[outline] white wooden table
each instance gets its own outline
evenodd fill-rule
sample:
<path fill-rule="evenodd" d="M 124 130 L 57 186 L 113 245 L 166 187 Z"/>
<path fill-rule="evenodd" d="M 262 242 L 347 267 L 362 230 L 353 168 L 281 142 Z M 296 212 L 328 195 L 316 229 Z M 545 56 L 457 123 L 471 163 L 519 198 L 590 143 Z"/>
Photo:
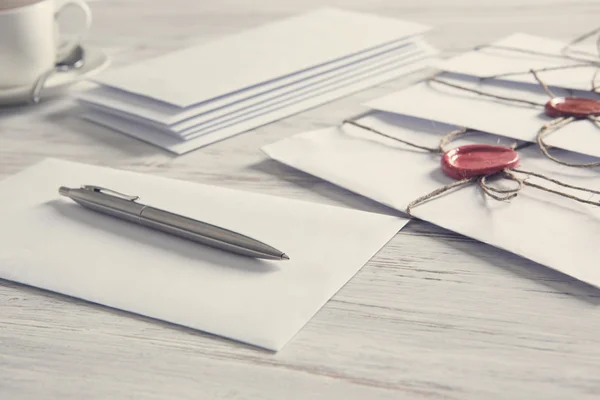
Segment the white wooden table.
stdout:
<path fill-rule="evenodd" d="M 410 223 L 339 292 L 280 353 L 273 354 L 224 339 L 7 282 L 0 281 L 0 399 L 400 399 L 404 398 L 451 399 L 600 399 L 600 291 L 507 253 L 417 221 Z M 67 99 L 32 108 L 0 110 L 0 179 L 49 156 L 105 165 L 212 184 L 368 210 L 383 210 L 379 205 L 264 158 L 260 146 L 307 129 L 335 124 L 348 115 L 363 111 L 359 103 L 407 85 L 410 79 L 401 79 L 176 158 L 149 145 L 80 120 L 77 108 Z M 168 0 L 104 0 L 91 3 L 96 22 L 87 42 L 107 48 L 117 65 L 198 43 L 322 5 L 322 0 Z M 595 27 L 600 11 L 598 0 L 405 0 L 335 0 L 330 5 L 394 16 L 435 26 L 428 39 L 449 55 L 517 31 L 567 39 Z"/>

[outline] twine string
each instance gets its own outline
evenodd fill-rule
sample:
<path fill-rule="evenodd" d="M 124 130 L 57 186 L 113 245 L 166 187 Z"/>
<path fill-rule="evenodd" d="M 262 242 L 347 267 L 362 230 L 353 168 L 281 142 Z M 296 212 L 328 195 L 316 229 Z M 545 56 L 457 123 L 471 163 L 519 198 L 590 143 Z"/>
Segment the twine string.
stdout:
<path fill-rule="evenodd" d="M 523 184 L 543 191 L 564 197 L 582 203 L 600 207 L 600 202 L 587 200 L 570 194 L 553 189 L 540 185 L 530 182 L 527 178 L 522 180 Z M 565 183 L 545 176 L 541 174 L 535 174 L 520 170 L 512 170 L 514 171 L 527 174 L 533 176 L 552 182 L 560 186 L 577 190 L 592 194 L 600 194 L 600 192 L 592 189 L 574 186 Z M 510 174 L 510 171 L 506 171 L 504 172 Z"/>
<path fill-rule="evenodd" d="M 522 180 L 517 179 L 516 180 L 514 176 L 510 175 L 505 176 L 506 178 L 517 182 L 518 186 L 515 188 L 503 189 L 494 187 L 487 183 L 487 178 L 492 175 L 485 175 L 481 176 L 478 182 L 480 187 L 484 192 L 486 194 L 496 200 L 501 201 L 507 201 L 517 196 L 521 189 L 522 191 L 523 184 Z"/>
<path fill-rule="evenodd" d="M 558 180 L 545 176 L 545 175 L 529 171 L 518 168 L 514 168 L 510 171 L 536 177 L 566 188 L 583 191 L 587 192 L 591 194 L 600 194 L 600 191 L 586 188 L 579 186 L 568 184 Z"/>
<path fill-rule="evenodd" d="M 429 81 L 431 81 L 462 90 L 474 93 L 483 96 L 503 100 L 522 103 L 539 107 L 544 107 L 545 104 L 540 103 L 523 99 L 514 98 L 487 93 L 480 90 L 471 88 L 457 84 L 452 83 L 436 78 L 430 78 Z"/>
<path fill-rule="evenodd" d="M 594 29 L 575 38 L 565 46 L 561 49 L 561 53 L 565 54 L 567 50 L 571 47 L 579 43 L 580 43 L 589 38 L 600 33 L 600 27 Z M 599 34 L 596 40 L 596 45 L 598 50 L 599 56 L 600 54 L 600 36 Z"/>
<path fill-rule="evenodd" d="M 596 65 L 597 63 L 591 60 L 584 58 L 576 57 L 572 55 L 566 54 L 561 54 L 549 53 L 535 50 L 525 49 L 515 47 L 499 45 L 489 44 L 486 44 L 478 46 L 473 50 L 478 51 L 487 48 L 493 48 L 503 50 L 507 50 L 525 54 L 543 56 L 551 58 L 557 58 L 562 60 L 567 59 L 573 60 L 590 65 Z"/>
<path fill-rule="evenodd" d="M 550 121 L 542 126 L 538 132 L 536 139 L 539 148 L 546 157 L 559 164 L 571 167 L 580 168 L 594 168 L 600 166 L 600 162 L 578 163 L 573 163 L 561 160 L 549 153 L 549 146 L 545 143 L 544 138 L 548 135 L 558 130 L 576 119 L 573 117 L 561 117 Z M 595 124 L 600 127 L 600 123 L 594 118 L 588 118 Z"/>
<path fill-rule="evenodd" d="M 350 124 L 385 137 L 402 143 L 416 148 L 428 151 L 428 152 L 437 153 L 439 152 L 439 147 L 432 147 L 424 146 L 407 141 L 387 134 L 357 122 L 353 120 L 344 120 L 342 124 Z"/>
<path fill-rule="evenodd" d="M 477 176 L 471 178 L 467 178 L 457 181 L 452 182 L 425 195 L 420 197 L 409 203 L 406 210 L 407 214 L 412 215 L 411 210 L 415 207 L 423 203 L 455 188 L 458 188 L 474 182 L 478 180 Z"/>
<path fill-rule="evenodd" d="M 352 120 L 344 120 L 342 124 L 349 124 L 366 130 L 377 134 L 382 136 L 419 149 L 425 150 L 432 153 L 442 153 L 446 152 L 445 147 L 449 143 L 458 137 L 472 131 L 466 128 L 460 128 L 456 130 L 450 132 L 443 137 L 441 139 L 437 147 L 433 147 L 423 146 L 385 133 L 368 126 L 362 124 L 356 121 Z"/>
<path fill-rule="evenodd" d="M 574 200 L 579 202 L 596 206 L 600 206 L 600 202 L 594 202 L 531 182 L 527 179 L 533 176 L 566 188 L 577 190 L 592 194 L 600 194 L 600 191 L 595 190 L 569 184 L 541 174 L 520 169 L 515 168 L 511 169 L 505 169 L 499 173 L 467 178 L 452 182 L 412 201 L 408 205 L 406 211 L 411 216 L 411 210 L 415 207 L 441 195 L 453 189 L 459 188 L 476 182 L 486 195 L 498 201 L 508 201 L 516 197 L 525 185 L 533 188 Z M 352 120 L 344 120 L 342 124 L 349 124 L 410 146 L 428 151 L 432 153 L 443 153 L 446 145 L 456 138 L 472 131 L 466 128 L 457 129 L 444 136 L 436 148 L 419 145 L 384 133 L 378 130 Z M 499 176 L 517 183 L 518 187 L 506 189 L 494 187 L 488 183 L 488 177 Z M 567 118 L 558 118 L 546 124 L 547 129 L 557 129 L 569 123 L 572 117 Z M 514 172 L 527 175 L 525 178 L 518 178 Z M 558 160 L 559 163 L 564 163 Z"/>
<path fill-rule="evenodd" d="M 497 95 L 495 94 L 489 93 L 476 89 L 467 87 L 459 84 L 453 83 L 448 82 L 444 80 L 440 80 L 439 78 L 433 77 L 428 80 L 431 81 L 443 84 L 447 86 L 459 89 L 465 91 L 477 94 L 483 96 L 503 100 L 522 103 L 535 106 L 541 107 L 545 107 L 545 104 L 523 99 Z M 538 83 L 550 98 L 555 98 L 555 95 L 544 81 L 541 79 L 536 70 L 530 69 L 527 73 L 531 73 Z"/>
<path fill-rule="evenodd" d="M 590 67 L 590 63 L 585 63 L 583 64 L 577 64 L 557 66 L 541 68 L 536 69 L 536 72 L 543 72 L 554 71 L 564 69 L 573 69 L 577 68 Z M 529 71 L 525 71 L 511 72 L 493 75 L 482 77 L 479 79 L 485 80 L 489 80 L 513 76 L 522 75 L 530 73 L 530 69 Z"/>
<path fill-rule="evenodd" d="M 542 88 L 551 99 L 556 98 L 555 94 L 551 91 L 547 84 L 540 78 L 538 74 L 534 69 L 530 69 L 530 73 L 531 73 Z"/>
<path fill-rule="evenodd" d="M 528 177 L 532 176 L 546 180 L 560 186 L 581 191 L 592 194 L 600 194 L 600 191 L 568 184 L 546 176 L 541 174 L 517 169 L 506 169 L 496 175 L 518 183 L 518 187 L 510 189 L 499 189 L 493 187 L 487 183 L 487 179 L 490 175 L 468 178 L 453 182 L 416 199 L 407 205 L 407 214 L 412 215 L 412 209 L 453 189 L 465 186 L 469 184 L 477 182 L 479 186 L 487 196 L 499 201 L 508 201 L 516 197 L 525 185 L 542 191 L 564 197 L 582 203 L 595 206 L 600 207 L 600 202 L 588 200 L 538 184 L 529 181 Z M 519 178 L 513 173 L 516 172 L 527 175 L 527 178 Z"/>
<path fill-rule="evenodd" d="M 439 151 L 439 153 L 444 153 L 447 151 L 445 148 L 447 144 L 448 144 L 455 139 L 466 134 L 473 131 L 469 129 L 464 127 L 463 127 L 450 132 L 443 137 L 441 139 L 438 147 Z"/>

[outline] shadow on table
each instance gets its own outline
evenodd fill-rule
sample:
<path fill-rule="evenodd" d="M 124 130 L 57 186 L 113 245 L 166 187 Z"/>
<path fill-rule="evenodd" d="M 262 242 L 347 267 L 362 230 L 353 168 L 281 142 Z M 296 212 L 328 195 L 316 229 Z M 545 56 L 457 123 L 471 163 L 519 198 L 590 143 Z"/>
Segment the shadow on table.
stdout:
<path fill-rule="evenodd" d="M 263 352 L 266 354 L 274 354 L 275 352 L 270 350 L 240 342 L 238 341 L 184 326 L 125 311 L 100 304 L 87 301 L 77 298 L 35 287 L 2 279 L 0 279 L 0 287 L 14 288 L 24 292 L 39 296 L 43 296 L 51 300 L 65 302 L 92 309 L 102 312 L 108 312 L 116 316 L 154 325 L 160 327 L 196 337 L 205 338 L 214 341 L 232 346 L 238 349 L 245 349 Z M 199 349 L 202 345 L 202 341 L 197 343 Z M 91 314 L 89 318 L 94 318 Z M 149 336 L 149 340 L 154 338 Z"/>
<path fill-rule="evenodd" d="M 457 235 L 464 240 L 453 243 L 455 249 L 470 256 L 480 259 L 487 264 L 504 270 L 518 277 L 546 286 L 549 290 L 534 287 L 523 290 L 534 292 L 550 293 L 569 296 L 593 305 L 600 305 L 600 289 L 570 276 L 520 256 L 515 254 L 495 247 L 490 245 L 478 242 L 472 239 Z M 472 251 L 474 243 L 477 244 L 479 251 Z M 434 239 L 441 240 L 441 237 Z"/>
<path fill-rule="evenodd" d="M 64 128 L 71 132 L 75 132 L 85 136 L 88 140 L 93 141 L 102 146 L 108 148 L 117 149 L 132 156 L 144 156 L 159 155 L 171 157 L 175 158 L 175 155 L 163 149 L 136 138 L 92 122 L 83 118 L 84 109 L 78 105 L 68 109 L 50 113 L 44 117 L 46 121 Z"/>
<path fill-rule="evenodd" d="M 35 133 L 41 140 L 62 143 L 62 142 L 89 148 L 89 152 L 113 152 L 118 151 L 128 157 L 140 157 L 156 155 L 174 157 L 173 154 L 163 149 L 127 135 L 91 122 L 83 118 L 85 109 L 70 99 L 49 99 L 38 104 L 0 106 L 0 122 L 10 123 L 9 129 L 0 130 L 0 134 L 4 133 L 8 134 L 15 130 L 24 131 L 24 136 L 30 132 Z M 39 134 L 43 131 L 43 139 Z"/>
<path fill-rule="evenodd" d="M 328 199 L 333 200 L 341 206 L 368 212 L 404 217 L 408 217 L 406 214 L 377 202 L 327 182 L 308 174 L 270 159 L 266 159 L 258 163 L 249 166 L 250 169 L 271 175 L 322 196 Z"/>

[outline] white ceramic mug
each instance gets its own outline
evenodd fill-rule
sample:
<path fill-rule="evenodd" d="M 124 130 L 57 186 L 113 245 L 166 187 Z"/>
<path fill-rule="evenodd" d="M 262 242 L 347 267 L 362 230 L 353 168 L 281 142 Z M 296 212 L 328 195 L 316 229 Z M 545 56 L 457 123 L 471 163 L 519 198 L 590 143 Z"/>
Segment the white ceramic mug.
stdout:
<path fill-rule="evenodd" d="M 0 9 L 0 89 L 26 85 L 34 85 L 43 74 L 53 68 L 55 64 L 73 51 L 90 27 L 92 19 L 91 11 L 86 3 L 82 0 L 41 0 L 35 3 L 17 7 Z M 80 32 L 67 40 L 61 39 L 59 31 L 58 15 L 68 6 L 76 6 L 83 12 L 84 18 L 83 26 Z"/>

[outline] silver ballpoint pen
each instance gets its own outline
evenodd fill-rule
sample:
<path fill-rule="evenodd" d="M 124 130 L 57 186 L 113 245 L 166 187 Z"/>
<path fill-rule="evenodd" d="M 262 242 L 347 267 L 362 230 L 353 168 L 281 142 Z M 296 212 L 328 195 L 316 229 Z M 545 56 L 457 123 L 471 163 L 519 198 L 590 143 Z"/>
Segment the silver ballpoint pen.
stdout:
<path fill-rule="evenodd" d="M 137 202 L 139 196 L 130 196 L 108 189 L 96 186 L 86 185 L 77 188 L 59 187 L 59 194 L 68 197 L 84 207 L 112 216 L 155 229 L 219 249 L 250 257 L 277 260 L 290 260 L 286 254 L 262 242 L 236 232 L 149 206 Z"/>

